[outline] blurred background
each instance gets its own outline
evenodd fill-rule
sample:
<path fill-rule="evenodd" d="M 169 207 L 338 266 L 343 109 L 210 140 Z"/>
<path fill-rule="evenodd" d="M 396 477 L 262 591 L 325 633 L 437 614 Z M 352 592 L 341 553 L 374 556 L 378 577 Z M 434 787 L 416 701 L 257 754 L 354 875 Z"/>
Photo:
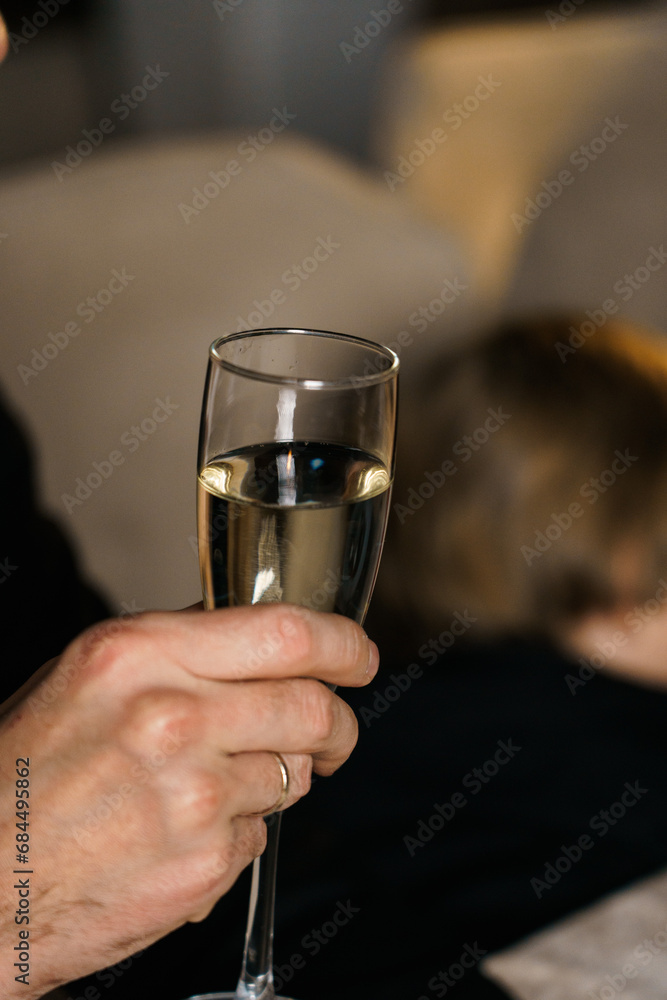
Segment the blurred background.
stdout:
<path fill-rule="evenodd" d="M 586 337 L 620 314 L 660 331 L 667 331 L 667 2 L 600 3 L 595 0 L 548 0 L 533 4 L 394 0 L 0 0 L 10 31 L 10 52 L 0 71 L 0 395 L 28 435 L 35 455 L 39 503 L 80 556 L 82 570 L 117 614 L 185 606 L 199 601 L 195 507 L 197 437 L 208 345 L 233 330 L 274 325 L 338 330 L 390 344 L 401 358 L 401 411 L 416 413 L 422 435 L 440 442 L 419 395 L 419 375 L 460 339 L 476 337 L 508 315 L 555 310 L 587 316 Z M 54 647 L 32 651 L 36 668 L 87 622 L 76 618 L 60 562 L 29 579 L 30 566 L 50 563 L 42 537 L 1 516 L 0 560 L 18 568 L 2 591 L 4 652 L 16 644 L 25 662 L 36 632 Z M 192 978 L 202 952 L 217 956 L 218 944 L 203 947 L 199 924 L 193 931 L 189 962 L 179 962 L 169 996 L 211 986 Z M 383 772 L 413 783 L 404 744 L 394 741 L 400 760 Z M 622 758 L 625 717 L 609 715 L 615 753 Z M 6 498 L 14 497 L 12 456 L 3 465 Z M 69 635 L 63 639 L 45 622 L 44 605 Z M 451 754 L 462 775 L 474 760 Z M 424 730 L 439 739 L 440 709 L 437 719 Z M 467 735 L 471 714 L 455 710 Z M 516 702 L 525 719 L 544 716 Z M 122 977 L 118 995 L 133 997 Z M 400 439 L 397 461 L 411 446 Z"/>
<path fill-rule="evenodd" d="M 3 394 L 32 437 L 39 459 L 41 497 L 83 553 L 84 565 L 117 610 L 126 605 L 173 607 L 197 601 L 193 467 L 207 344 L 231 330 L 272 324 L 339 330 L 387 343 L 401 354 L 404 406 L 419 405 L 414 390 L 421 369 L 460 338 L 475 336 L 509 313 L 551 309 L 589 312 L 598 327 L 613 310 L 661 331 L 667 327 L 667 296 L 663 270 L 667 223 L 664 165 L 667 160 L 667 3 L 614 4 L 569 0 L 540 5 L 416 0 L 204 0 L 30 0 L 7 0 L 10 52 L 0 72 L 0 252 L 2 256 L 0 368 Z M 165 398 L 177 404 L 168 420 L 143 440 L 133 432 Z M 106 481 L 90 488 L 98 465 L 120 448 L 124 461 Z M 109 291 L 115 272 L 129 275 L 119 294 Z M 322 240 L 331 250 L 321 266 L 312 255 Z"/>
<path fill-rule="evenodd" d="M 403 0 L 383 31 L 373 37 L 362 57 L 341 58 L 340 42 L 351 42 L 356 28 L 387 7 L 385 0 L 341 0 L 337 4 L 311 0 L 232 0 L 215 5 L 214 0 L 47 0 L 41 4 L 10 0 L 2 5 L 9 29 L 17 37 L 0 80 L 0 162 L 16 163 L 30 156 L 51 153 L 78 136 L 79 131 L 104 114 L 112 100 L 134 83 L 148 63 L 160 62 L 178 78 L 178 86 L 158 94 L 120 125 L 115 136 L 130 133 L 192 132 L 238 126 L 261 126 L 274 103 L 298 109 L 300 131 L 367 162 L 371 157 L 374 110 L 387 51 L 398 36 L 427 25 L 485 22 L 502 17 L 531 16 L 551 32 L 567 28 L 569 18 L 602 10 L 610 17 L 658 9 L 660 4 L 639 2 L 619 4 L 589 0 L 547 4 L 474 0 Z M 556 19 L 546 18 L 550 8 Z"/>

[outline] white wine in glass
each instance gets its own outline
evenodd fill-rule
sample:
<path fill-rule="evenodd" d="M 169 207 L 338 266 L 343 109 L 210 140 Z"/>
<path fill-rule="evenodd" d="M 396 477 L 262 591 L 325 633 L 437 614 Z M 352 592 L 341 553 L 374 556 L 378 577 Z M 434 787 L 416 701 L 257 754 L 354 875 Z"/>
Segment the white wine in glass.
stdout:
<path fill-rule="evenodd" d="M 198 466 L 198 532 L 202 586 L 206 608 L 286 601 L 321 611 L 337 612 L 362 624 L 372 595 L 385 533 L 394 468 L 398 359 L 389 349 L 358 338 L 312 330 L 271 329 L 232 334 L 211 345 L 202 414 Z M 267 849 L 254 863 L 249 916 L 241 976 L 235 992 L 200 995 L 190 1000 L 288 1000 L 275 996 L 272 971 L 273 911 L 280 812 L 267 817 Z"/>

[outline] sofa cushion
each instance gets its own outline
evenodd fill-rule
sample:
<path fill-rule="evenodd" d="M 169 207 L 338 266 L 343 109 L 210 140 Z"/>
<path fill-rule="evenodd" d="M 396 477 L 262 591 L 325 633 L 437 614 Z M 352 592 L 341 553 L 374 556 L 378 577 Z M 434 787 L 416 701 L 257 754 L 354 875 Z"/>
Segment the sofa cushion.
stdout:
<path fill-rule="evenodd" d="M 198 426 L 208 346 L 214 338 L 241 327 L 300 326 L 337 330 L 397 345 L 407 376 L 434 341 L 473 322 L 475 301 L 459 251 L 438 228 L 419 221 L 380 183 L 309 143 L 289 136 L 253 150 L 243 134 L 144 144 L 121 142 L 98 149 L 81 161 L 63 156 L 6 179 L 0 197 L 4 280 L 0 292 L 3 333 L 0 351 L 2 388 L 38 445 L 44 500 L 80 545 L 87 569 L 119 608 L 178 607 L 200 600 L 197 561 L 192 545 L 195 531 L 195 470 Z"/>

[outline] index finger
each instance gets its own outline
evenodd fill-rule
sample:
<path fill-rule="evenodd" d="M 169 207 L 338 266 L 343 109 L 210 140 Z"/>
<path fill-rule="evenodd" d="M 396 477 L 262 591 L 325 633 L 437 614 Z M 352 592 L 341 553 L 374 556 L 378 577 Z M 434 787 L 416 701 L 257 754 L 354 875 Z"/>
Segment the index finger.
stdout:
<path fill-rule="evenodd" d="M 155 613 L 140 616 L 133 621 L 136 627 L 150 629 L 153 639 L 165 642 L 165 652 L 189 673 L 196 677 L 223 680 L 249 680 L 291 677 L 313 677 L 331 684 L 346 686 L 363 686 L 375 676 L 379 661 L 378 649 L 359 625 L 341 615 L 319 612 L 293 605 L 275 603 L 204 611 L 188 609 L 177 614 Z"/>

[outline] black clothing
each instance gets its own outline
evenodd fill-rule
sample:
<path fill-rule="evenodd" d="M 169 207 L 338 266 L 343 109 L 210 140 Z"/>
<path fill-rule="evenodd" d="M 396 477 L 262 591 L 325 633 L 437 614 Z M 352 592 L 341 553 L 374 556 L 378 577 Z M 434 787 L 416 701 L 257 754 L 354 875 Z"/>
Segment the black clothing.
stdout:
<path fill-rule="evenodd" d="M 0 493 L 0 632 L 2 638 L 2 667 L 0 671 L 0 703 L 16 690 L 44 663 L 58 654 L 80 631 L 110 614 L 101 596 L 81 579 L 79 569 L 63 531 L 40 510 L 36 498 L 34 470 L 25 435 L 0 400 L 0 436 L 5 486 Z"/>
<path fill-rule="evenodd" d="M 315 781 L 312 793 L 285 816 L 278 881 L 275 963 L 279 991 L 304 1000 L 427 1000 L 452 994 L 458 1000 L 491 1000 L 505 995 L 477 974 L 478 959 L 664 865 L 667 860 L 667 695 L 583 670 L 545 645 L 517 641 L 486 647 L 457 642 L 433 666 L 429 649 L 404 657 L 393 639 L 382 644 L 382 669 L 371 688 L 344 693 L 360 717 L 360 742 L 350 761 L 332 779 Z M 60 531 L 38 514 L 25 442 L 6 413 L 0 412 L 0 430 L 11 480 L 0 501 L 3 542 L 0 596 L 4 645 L 3 698 L 86 626 L 107 613 L 103 601 L 79 579 L 76 564 Z M 183 927 L 139 956 L 65 988 L 72 1000 L 183 1000 L 193 993 L 234 988 L 240 963 L 249 881 L 245 875 L 204 923 Z"/>
<path fill-rule="evenodd" d="M 583 682 L 579 669 L 545 644 L 513 642 L 483 648 L 458 642 L 431 668 L 415 657 L 411 680 L 407 661 L 392 663 L 389 651 L 371 689 L 344 693 L 360 717 L 360 742 L 350 761 L 332 779 L 316 780 L 312 793 L 285 816 L 279 869 L 275 958 L 280 992 L 304 1000 L 426 1000 L 451 994 L 459 1000 L 477 1000 L 505 996 L 472 968 L 482 952 L 492 952 L 667 863 L 667 696 L 599 674 Z M 102 996 L 140 1000 L 160 976 L 159 1000 L 183 1000 L 192 993 L 234 988 L 240 960 L 248 886 L 245 878 L 204 923 L 187 927 L 150 948 Z"/>

